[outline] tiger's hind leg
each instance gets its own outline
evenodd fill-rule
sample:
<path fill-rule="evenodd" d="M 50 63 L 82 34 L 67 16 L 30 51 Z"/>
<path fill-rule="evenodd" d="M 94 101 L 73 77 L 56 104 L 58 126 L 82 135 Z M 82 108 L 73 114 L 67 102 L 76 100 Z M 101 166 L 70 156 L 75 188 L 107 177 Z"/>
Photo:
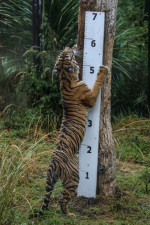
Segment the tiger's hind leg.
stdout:
<path fill-rule="evenodd" d="M 50 199 L 51 194 L 54 189 L 54 187 L 56 183 L 57 182 L 59 177 L 58 172 L 55 172 L 52 178 L 49 172 L 49 171 L 48 169 L 47 177 L 46 188 L 46 192 L 43 204 L 41 209 L 43 210 L 48 208 L 48 206 Z"/>
<path fill-rule="evenodd" d="M 69 216 L 75 216 L 75 214 L 69 212 L 68 207 L 68 202 L 74 197 L 77 192 L 77 189 L 79 180 L 79 176 L 77 172 L 77 170 L 73 175 L 71 179 L 64 180 L 62 184 L 63 184 L 63 190 L 61 199 L 59 201 L 60 207 L 64 215 L 65 214 Z"/>

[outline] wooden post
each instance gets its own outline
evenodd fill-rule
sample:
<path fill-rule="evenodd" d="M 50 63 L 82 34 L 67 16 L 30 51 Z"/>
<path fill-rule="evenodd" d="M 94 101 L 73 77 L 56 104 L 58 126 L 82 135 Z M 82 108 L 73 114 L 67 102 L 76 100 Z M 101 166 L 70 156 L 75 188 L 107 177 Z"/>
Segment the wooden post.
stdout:
<path fill-rule="evenodd" d="M 99 150 L 98 167 L 97 194 L 102 194 L 108 196 L 113 195 L 115 191 L 115 187 L 116 165 L 114 142 L 112 134 L 111 119 L 111 72 L 110 72 L 102 87 L 101 109 L 100 122 Z M 80 4 L 78 20 L 78 43 L 77 47 L 79 52 L 78 62 L 80 66 L 80 71 L 79 78 L 82 79 L 83 56 L 84 36 L 85 12 L 86 11 L 100 11 L 105 12 L 105 30 L 104 51 L 103 64 L 108 66 L 111 71 L 112 63 L 112 59 L 113 47 L 115 35 L 115 28 L 117 9 L 117 0 L 80 0 Z"/>
<path fill-rule="evenodd" d="M 42 22 L 42 4 L 41 0 L 32 0 L 32 4 L 33 20 L 33 46 L 38 50 L 40 50 L 41 44 L 40 35 L 41 31 L 40 27 Z M 40 63 L 40 59 L 41 58 L 33 56 L 35 57 L 33 57 L 34 64 L 38 66 L 39 68 Z"/>

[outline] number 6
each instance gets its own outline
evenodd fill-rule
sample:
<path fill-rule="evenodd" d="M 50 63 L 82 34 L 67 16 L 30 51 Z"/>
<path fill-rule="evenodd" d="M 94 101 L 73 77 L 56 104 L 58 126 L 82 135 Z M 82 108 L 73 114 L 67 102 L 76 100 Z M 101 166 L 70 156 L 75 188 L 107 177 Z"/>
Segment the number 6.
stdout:
<path fill-rule="evenodd" d="M 91 43 L 91 46 L 94 47 L 96 46 L 96 43 L 94 39 Z"/>

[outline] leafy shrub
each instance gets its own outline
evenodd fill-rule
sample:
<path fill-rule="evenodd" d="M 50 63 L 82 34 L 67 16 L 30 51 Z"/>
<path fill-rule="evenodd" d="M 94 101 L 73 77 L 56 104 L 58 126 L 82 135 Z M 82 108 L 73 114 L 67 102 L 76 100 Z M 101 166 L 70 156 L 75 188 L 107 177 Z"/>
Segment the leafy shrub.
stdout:
<path fill-rule="evenodd" d="M 147 57 L 148 49 L 147 44 L 148 24 L 146 19 L 145 8 L 145 3 L 143 2 L 127 1 L 126 3 L 121 1 L 118 8 L 118 17 L 117 22 L 115 42 L 114 49 L 113 68 L 112 87 L 112 114 L 116 115 L 123 111 L 124 112 L 128 113 L 128 111 L 132 112 L 136 112 L 140 115 L 148 116 L 149 115 L 147 99 L 147 93 L 148 89 L 147 82 L 148 78 L 147 69 Z"/>
<path fill-rule="evenodd" d="M 33 163 L 31 158 L 32 154 L 32 150 L 31 149 L 27 150 L 23 153 L 19 147 L 15 145 L 11 145 L 5 144 L 4 140 L 3 141 L 0 146 L 1 149 L 0 154 L 0 207 L 0 224 L 12 224 L 16 223 L 17 221 L 15 223 L 16 214 L 16 208 L 15 208 L 19 201 L 21 201 L 24 199 L 19 192 L 19 188 L 21 183 L 27 183 L 27 172 L 29 171 L 32 166 L 31 162 Z M 1 133 L 1 139 L 6 139 L 5 138 L 5 135 Z M 16 216 L 21 216 L 21 211 L 20 213 Z M 29 201 L 27 200 L 26 204 Z"/>
<path fill-rule="evenodd" d="M 25 72 L 25 74 L 27 83 L 26 87 L 28 92 L 28 105 L 31 107 L 38 108 L 38 111 L 45 116 L 50 115 L 52 111 L 53 112 L 58 114 L 57 115 L 61 116 L 61 105 L 60 88 L 58 75 L 53 76 L 52 71 L 54 64 L 56 60 L 56 57 L 58 54 L 56 38 L 56 34 L 52 31 L 49 25 L 48 21 L 46 17 L 43 18 L 42 28 L 41 41 L 42 49 L 36 49 L 32 47 L 32 48 L 25 53 L 26 74 Z M 33 57 L 37 59 L 39 63 L 38 64 L 34 64 L 33 59 Z"/>

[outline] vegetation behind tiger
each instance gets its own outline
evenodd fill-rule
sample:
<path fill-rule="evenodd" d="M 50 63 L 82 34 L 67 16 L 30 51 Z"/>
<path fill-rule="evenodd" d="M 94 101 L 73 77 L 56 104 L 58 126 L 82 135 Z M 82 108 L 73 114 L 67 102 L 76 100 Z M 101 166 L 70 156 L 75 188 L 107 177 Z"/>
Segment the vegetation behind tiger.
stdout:
<path fill-rule="evenodd" d="M 1 48 L 0 55 L 1 59 L 0 64 L 0 158 L 0 224 L 101 224 L 140 224 L 149 224 L 150 218 L 150 129 L 149 111 L 148 107 L 147 64 L 148 42 L 147 38 L 148 30 L 147 13 L 144 1 L 127 0 L 126 2 L 119 0 L 113 63 L 112 90 L 112 122 L 117 155 L 117 186 L 115 198 L 100 197 L 95 199 L 77 198 L 72 201 L 69 206 L 76 214 L 76 218 L 68 218 L 62 215 L 57 203 L 61 190 L 60 182 L 56 188 L 52 202 L 53 208 L 46 212 L 41 220 L 29 221 L 28 216 L 36 205 L 39 210 L 45 190 L 45 183 L 46 171 L 52 150 L 55 146 L 56 139 L 61 120 L 62 112 L 58 78 L 51 73 L 54 63 L 59 52 L 65 46 L 72 46 L 77 42 L 77 29 L 78 1 L 69 0 L 44 1 L 45 5 L 43 12 L 43 22 L 41 28 L 41 39 L 42 47 L 41 51 L 32 47 L 32 0 L 25 1 L 21 0 L 7 1 L 0 0 L 0 13 L 1 34 L 0 38 Z M 33 63 L 33 56 L 39 58 L 41 63 L 39 68 Z"/>

